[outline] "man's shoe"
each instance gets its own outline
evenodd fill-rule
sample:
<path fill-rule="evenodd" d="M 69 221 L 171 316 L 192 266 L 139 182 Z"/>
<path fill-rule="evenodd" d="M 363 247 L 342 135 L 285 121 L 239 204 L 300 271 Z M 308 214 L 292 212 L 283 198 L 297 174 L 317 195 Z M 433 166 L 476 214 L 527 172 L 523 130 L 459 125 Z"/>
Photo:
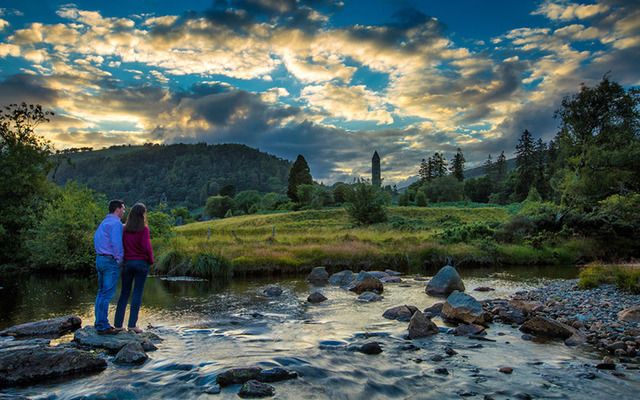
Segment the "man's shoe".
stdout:
<path fill-rule="evenodd" d="M 111 327 L 104 330 L 99 330 L 96 332 L 100 335 L 113 335 L 118 333 L 120 331 L 115 328 Z"/>
<path fill-rule="evenodd" d="M 143 330 L 137 327 L 131 327 L 127 329 L 129 330 L 127 331 L 132 332 L 138 334 L 142 333 L 143 331 Z"/>

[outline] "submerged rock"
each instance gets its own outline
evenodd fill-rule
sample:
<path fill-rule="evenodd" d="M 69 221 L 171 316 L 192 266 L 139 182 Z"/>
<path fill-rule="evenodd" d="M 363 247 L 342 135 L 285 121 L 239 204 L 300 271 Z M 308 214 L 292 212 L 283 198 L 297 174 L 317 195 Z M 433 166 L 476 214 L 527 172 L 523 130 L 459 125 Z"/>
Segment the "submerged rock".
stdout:
<path fill-rule="evenodd" d="M 43 336 L 47 337 L 54 336 L 61 336 L 67 333 L 72 332 L 80 328 L 82 323 L 81 319 L 76 316 L 70 315 L 61 317 L 33 322 L 26 323 L 10 327 L 4 330 L 0 331 L 0 336 L 26 337 L 31 336 Z"/>
<path fill-rule="evenodd" d="M 278 367 L 269 369 L 263 370 L 259 373 L 257 380 L 261 382 L 278 382 L 286 380 L 295 379 L 298 377 L 298 373 L 284 368 Z"/>
<path fill-rule="evenodd" d="M 440 331 L 439 330 L 435 323 L 434 323 L 421 312 L 420 311 L 416 311 L 411 318 L 409 323 L 408 330 L 408 339 L 414 339 L 426 337 L 436 334 Z"/>
<path fill-rule="evenodd" d="M 442 308 L 442 317 L 449 321 L 460 322 L 468 324 L 485 324 L 486 322 L 483 309 L 480 303 L 473 297 L 462 292 L 454 291 L 447 299 Z"/>
<path fill-rule="evenodd" d="M 315 267 L 310 273 L 307 277 L 307 281 L 308 281 L 315 284 L 323 284 L 328 282 L 329 276 L 328 272 L 326 271 L 325 267 Z"/>
<path fill-rule="evenodd" d="M 374 341 L 375 342 L 369 342 L 364 344 L 360 346 L 357 350 L 358 351 L 365 354 L 372 355 L 378 354 L 382 352 L 383 351 L 379 343 Z"/>
<path fill-rule="evenodd" d="M 367 291 L 374 292 L 380 295 L 383 291 L 383 285 L 381 281 L 367 272 L 361 271 L 354 280 L 349 287 L 349 290 L 354 292 L 360 294 Z"/>
<path fill-rule="evenodd" d="M 352 283 L 355 278 L 354 273 L 350 270 L 343 270 L 343 271 L 333 274 L 329 277 L 329 282 L 331 285 L 335 285 L 344 287 L 348 286 Z"/>
<path fill-rule="evenodd" d="M 282 288 L 276 285 L 271 285 L 267 287 L 261 292 L 266 296 L 269 297 L 277 297 L 281 296 L 283 292 Z"/>
<path fill-rule="evenodd" d="M 0 387 L 31 384 L 48 379 L 102 371 L 107 367 L 106 361 L 93 353 L 77 349 L 66 347 L 27 346 L 0 349 Z"/>
<path fill-rule="evenodd" d="M 261 368 L 257 367 L 243 367 L 239 368 L 233 368 L 223 372 L 219 374 L 216 378 L 216 383 L 223 387 L 235 384 L 242 384 L 250 380 L 257 380 L 262 370 Z"/>
<path fill-rule="evenodd" d="M 91 348 L 100 348 L 116 353 L 126 345 L 132 343 L 139 343 L 145 351 L 152 351 L 158 348 L 153 344 L 162 340 L 156 335 L 150 332 L 144 332 L 140 334 L 136 334 L 129 332 L 122 331 L 114 335 L 99 335 L 93 326 L 88 326 L 76 331 L 73 339 L 78 345 Z"/>
<path fill-rule="evenodd" d="M 381 282 L 386 283 L 401 283 L 402 281 L 402 279 L 396 276 L 388 276 L 381 278 Z"/>
<path fill-rule="evenodd" d="M 322 294 L 323 293 L 317 292 L 313 292 L 308 296 L 307 301 L 311 303 L 319 303 L 323 302 L 327 300 L 327 297 Z"/>
<path fill-rule="evenodd" d="M 425 290 L 427 294 L 435 296 L 447 296 L 456 290 L 463 292 L 465 288 L 463 281 L 457 271 L 453 266 L 447 265 L 439 270 L 438 272 L 428 283 Z"/>
<path fill-rule="evenodd" d="M 363 302 L 373 302 L 380 301 L 384 298 L 376 293 L 367 291 L 367 292 L 362 293 L 357 299 L 358 301 Z"/>
<path fill-rule="evenodd" d="M 387 319 L 394 320 L 403 321 L 401 322 L 406 322 L 410 320 L 414 313 L 418 311 L 417 307 L 410 305 L 402 305 L 394 307 L 388 309 L 383 313 L 383 317 Z"/>
<path fill-rule="evenodd" d="M 273 386 L 260 382 L 256 380 L 249 380 L 243 384 L 237 395 L 243 398 L 255 398 L 270 397 L 275 394 L 275 389 Z"/>
<path fill-rule="evenodd" d="M 482 287 L 477 287 L 473 289 L 474 291 L 483 292 L 495 291 L 495 289 L 490 287 L 484 286 L 480 286 Z"/>
<path fill-rule="evenodd" d="M 455 328 L 454 333 L 457 336 L 462 336 L 479 335 L 485 333 L 485 327 L 480 325 L 474 324 L 462 324 Z"/>
<path fill-rule="evenodd" d="M 367 271 L 367 273 L 378 279 L 382 279 L 390 276 L 385 272 L 379 271 Z"/>
<path fill-rule="evenodd" d="M 141 364 L 145 362 L 148 358 L 141 344 L 137 342 L 133 342 L 125 345 L 117 354 L 114 360 L 115 363 L 122 364 Z"/>

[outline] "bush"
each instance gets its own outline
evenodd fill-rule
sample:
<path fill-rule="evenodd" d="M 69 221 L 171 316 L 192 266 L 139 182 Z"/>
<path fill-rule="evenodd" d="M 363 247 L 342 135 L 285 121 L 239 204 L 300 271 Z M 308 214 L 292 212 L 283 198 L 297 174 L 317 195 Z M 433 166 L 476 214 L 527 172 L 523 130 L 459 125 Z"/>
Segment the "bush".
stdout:
<path fill-rule="evenodd" d="M 464 196 L 464 184 L 456 179 L 455 177 L 449 175 L 449 176 L 438 177 L 422 185 L 422 189 L 427 197 L 428 201 L 433 203 L 436 202 L 450 202 L 463 200 Z"/>
<path fill-rule="evenodd" d="M 349 185 L 339 182 L 334 185 L 333 190 L 333 197 L 336 204 L 341 204 L 346 202 L 352 189 Z"/>
<path fill-rule="evenodd" d="M 264 195 L 260 201 L 259 205 L 259 209 L 263 211 L 272 211 L 277 210 L 282 207 L 289 203 L 289 199 L 287 195 L 276 193 L 271 192 Z"/>
<path fill-rule="evenodd" d="M 481 177 L 468 179 L 464 181 L 464 193 L 467 198 L 474 202 L 483 203 L 489 203 L 489 196 L 491 195 L 493 184 L 492 180 L 487 176 Z"/>
<path fill-rule="evenodd" d="M 488 224 L 480 222 L 474 222 L 472 223 L 462 224 L 444 229 L 440 236 L 445 243 L 453 243 L 468 242 L 473 240 L 489 238 L 493 236 L 495 229 Z"/>
<path fill-rule="evenodd" d="M 152 239 L 170 236 L 172 231 L 171 230 L 174 225 L 175 221 L 170 215 L 163 212 L 157 211 L 147 211 L 147 217 L 150 233 Z"/>
<path fill-rule="evenodd" d="M 357 223 L 367 225 L 386 221 L 387 217 L 385 203 L 385 199 L 379 188 L 369 184 L 363 183 L 359 183 L 354 186 L 353 192 L 349 194 L 348 202 L 345 207 L 347 212 L 352 220 Z"/>
<path fill-rule="evenodd" d="M 212 196 L 208 198 L 205 207 L 205 215 L 212 217 L 222 218 L 226 216 L 224 215 L 235 206 L 232 198 L 228 196 L 219 196 Z"/>
<path fill-rule="evenodd" d="M 415 205 L 419 207 L 425 207 L 428 205 L 427 200 L 427 198 L 424 192 L 420 191 L 416 194 L 415 199 Z"/>
<path fill-rule="evenodd" d="M 256 211 L 258 205 L 261 200 L 261 196 L 259 192 L 255 190 L 248 190 L 237 193 L 233 200 L 234 205 L 233 209 L 238 210 L 246 214 L 253 213 L 250 211 Z"/>
<path fill-rule="evenodd" d="M 25 245 L 28 250 L 30 264 L 35 267 L 54 268 L 69 270 L 77 270 L 90 267 L 95 261 L 95 254 L 93 246 L 93 235 L 97 227 L 106 214 L 106 209 L 100 205 L 107 202 L 91 190 L 70 181 L 64 188 L 60 189 L 52 202 L 48 204 L 35 228 L 30 231 Z"/>
<path fill-rule="evenodd" d="M 579 287 L 585 289 L 597 287 L 603 284 L 615 284 L 619 289 L 635 293 L 640 293 L 640 267 L 611 266 L 594 264 L 586 267 L 581 270 L 579 276 Z"/>
<path fill-rule="evenodd" d="M 495 237 L 498 241 L 511 243 L 523 240 L 523 239 L 532 234 L 535 230 L 535 226 L 531 220 L 527 217 L 522 215 L 517 215 L 501 225 L 495 232 Z"/>

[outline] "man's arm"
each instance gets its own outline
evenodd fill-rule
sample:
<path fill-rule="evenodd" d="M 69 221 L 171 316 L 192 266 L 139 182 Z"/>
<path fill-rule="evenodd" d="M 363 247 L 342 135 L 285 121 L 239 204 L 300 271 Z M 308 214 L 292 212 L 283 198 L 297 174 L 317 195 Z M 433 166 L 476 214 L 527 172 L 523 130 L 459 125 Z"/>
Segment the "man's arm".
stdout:
<path fill-rule="evenodd" d="M 112 244 L 114 252 L 114 256 L 119 264 L 123 262 L 124 255 L 123 242 L 123 225 L 119 222 L 113 223 L 111 228 L 110 237 Z"/>

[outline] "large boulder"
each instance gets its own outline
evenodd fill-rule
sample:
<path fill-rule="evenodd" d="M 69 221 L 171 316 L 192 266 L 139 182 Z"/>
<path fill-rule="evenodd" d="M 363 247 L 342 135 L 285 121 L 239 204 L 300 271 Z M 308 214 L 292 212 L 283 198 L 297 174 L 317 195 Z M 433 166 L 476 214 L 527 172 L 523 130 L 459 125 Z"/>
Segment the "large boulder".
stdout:
<path fill-rule="evenodd" d="M 81 319 L 77 316 L 70 315 L 61 317 L 33 322 L 26 323 L 10 327 L 0 332 L 0 336 L 26 337 L 33 336 L 45 336 L 43 337 L 60 336 L 72 332 L 80 328 L 82 323 Z"/>
<path fill-rule="evenodd" d="M 91 352 L 67 347 L 29 346 L 13 347 L 0 349 L 0 387 L 31 384 L 48 379 L 64 377 L 79 374 L 83 374 L 102 371 L 107 367 L 106 361 Z"/>
<path fill-rule="evenodd" d="M 355 278 L 354 273 L 350 270 L 344 270 L 337 273 L 332 274 L 329 278 L 329 284 L 344 287 L 348 286 L 352 283 Z"/>
<path fill-rule="evenodd" d="M 453 322 L 459 322 L 467 324 L 485 324 L 486 320 L 482 306 L 475 298 L 465 293 L 459 291 L 455 291 L 448 296 L 446 301 L 443 306 L 441 315 L 445 320 Z"/>
<path fill-rule="evenodd" d="M 428 318 L 420 311 L 416 311 L 411 318 L 409 323 L 408 330 L 408 339 L 414 339 L 421 338 L 433 335 L 438 333 L 439 331 L 438 327 Z"/>
<path fill-rule="evenodd" d="M 122 331 L 114 335 L 99 335 L 93 326 L 88 326 L 76 331 L 74 335 L 74 340 L 80 347 L 95 348 L 101 348 L 115 354 L 126 345 L 130 343 L 139 343 L 145 351 L 152 351 L 158 348 L 153 344 L 162 341 L 158 336 L 150 332 L 144 332 L 140 334 L 136 334 Z"/>
<path fill-rule="evenodd" d="M 640 305 L 637 305 L 624 309 L 617 314 L 619 320 L 625 321 L 628 322 L 640 322 Z"/>
<path fill-rule="evenodd" d="M 396 320 L 406 322 L 410 320 L 414 313 L 418 311 L 417 307 L 410 305 L 401 305 L 385 310 L 383 317 L 387 319 Z"/>
<path fill-rule="evenodd" d="M 428 295 L 439 296 L 445 297 L 452 293 L 455 290 L 463 292 L 465 288 L 463 281 L 457 271 L 453 266 L 447 265 L 439 270 L 438 272 L 428 283 L 425 290 Z"/>
<path fill-rule="evenodd" d="M 522 332 L 541 337 L 551 338 L 568 339 L 576 333 L 575 329 L 565 324 L 546 317 L 539 316 L 535 316 L 527 321 L 519 328 Z"/>
<path fill-rule="evenodd" d="M 329 274 L 328 273 L 324 267 L 315 267 L 310 273 L 307 277 L 307 281 L 308 281 L 314 284 L 323 284 L 327 283 L 329 278 Z"/>
<path fill-rule="evenodd" d="M 361 294 L 367 291 L 374 292 L 380 295 L 383 291 L 383 285 L 381 281 L 373 276 L 367 272 L 361 271 L 349 287 L 349 290 L 354 292 L 358 294 Z"/>
<path fill-rule="evenodd" d="M 149 358 L 145 352 L 140 343 L 134 342 L 125 345 L 116 355 L 114 362 L 120 364 L 142 364 Z"/>

